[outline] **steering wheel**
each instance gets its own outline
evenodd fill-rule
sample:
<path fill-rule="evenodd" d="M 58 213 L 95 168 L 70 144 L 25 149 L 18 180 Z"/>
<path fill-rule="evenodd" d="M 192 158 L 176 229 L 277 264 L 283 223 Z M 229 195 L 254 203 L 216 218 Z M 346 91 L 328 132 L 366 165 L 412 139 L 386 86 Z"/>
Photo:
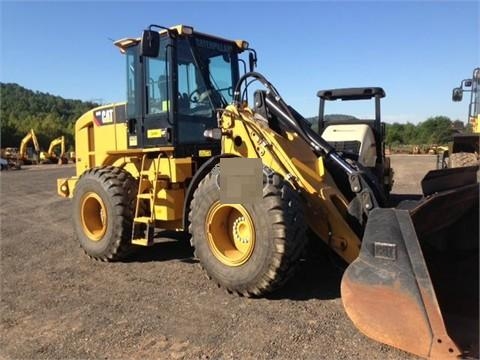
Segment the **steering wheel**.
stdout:
<path fill-rule="evenodd" d="M 189 101 L 192 103 L 198 103 L 201 95 L 202 93 L 197 89 L 196 89 L 191 93 L 189 95 Z"/>
<path fill-rule="evenodd" d="M 200 91 L 199 89 L 195 89 L 189 96 L 189 101 L 192 103 L 204 103 L 208 97 L 210 93 L 210 90 L 208 90 Z"/>

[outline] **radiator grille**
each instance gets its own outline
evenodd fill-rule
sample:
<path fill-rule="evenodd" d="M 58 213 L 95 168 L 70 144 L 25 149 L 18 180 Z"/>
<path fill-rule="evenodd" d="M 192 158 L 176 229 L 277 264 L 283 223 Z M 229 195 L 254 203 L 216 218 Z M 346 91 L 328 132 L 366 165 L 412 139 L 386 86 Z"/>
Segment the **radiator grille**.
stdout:
<path fill-rule="evenodd" d="M 358 155 L 359 153 L 361 144 L 360 141 L 330 141 L 332 142 L 328 142 L 337 150 L 335 151 Z"/>

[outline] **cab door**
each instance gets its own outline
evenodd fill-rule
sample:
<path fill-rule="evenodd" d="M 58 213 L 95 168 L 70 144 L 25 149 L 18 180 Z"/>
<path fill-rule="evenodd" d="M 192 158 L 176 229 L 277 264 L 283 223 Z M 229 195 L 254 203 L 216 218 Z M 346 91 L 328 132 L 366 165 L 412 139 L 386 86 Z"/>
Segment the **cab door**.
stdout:
<path fill-rule="evenodd" d="M 172 40 L 168 37 L 163 37 L 160 41 L 160 46 L 159 55 L 155 58 L 152 57 L 144 58 L 145 88 L 145 105 L 143 133 L 143 137 L 144 147 L 155 147 L 169 145 L 172 143 L 172 129 L 174 122 L 173 118 L 175 105 L 172 100 L 173 88 L 171 64 L 173 47 L 169 45 Z"/>
<path fill-rule="evenodd" d="M 171 145 L 172 141 L 173 113 L 172 93 L 173 93 L 171 70 L 172 47 L 168 45 L 171 40 L 167 37 L 160 40 L 160 49 L 158 57 L 140 57 L 137 52 L 127 52 L 127 92 L 128 142 L 129 148 L 145 148 Z"/>

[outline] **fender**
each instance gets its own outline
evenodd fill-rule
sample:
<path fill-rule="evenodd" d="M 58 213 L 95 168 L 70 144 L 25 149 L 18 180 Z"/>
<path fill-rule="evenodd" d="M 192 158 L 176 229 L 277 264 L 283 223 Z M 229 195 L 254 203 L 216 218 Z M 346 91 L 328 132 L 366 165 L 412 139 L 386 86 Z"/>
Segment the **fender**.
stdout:
<path fill-rule="evenodd" d="M 211 171 L 215 165 L 219 163 L 221 158 L 227 158 L 238 157 L 237 155 L 231 154 L 222 154 L 214 156 L 204 163 L 197 171 L 193 177 L 187 189 L 184 202 L 183 211 L 183 227 L 184 231 L 188 232 L 189 221 L 188 220 L 188 215 L 190 203 L 193 197 L 194 192 L 205 175 Z"/>

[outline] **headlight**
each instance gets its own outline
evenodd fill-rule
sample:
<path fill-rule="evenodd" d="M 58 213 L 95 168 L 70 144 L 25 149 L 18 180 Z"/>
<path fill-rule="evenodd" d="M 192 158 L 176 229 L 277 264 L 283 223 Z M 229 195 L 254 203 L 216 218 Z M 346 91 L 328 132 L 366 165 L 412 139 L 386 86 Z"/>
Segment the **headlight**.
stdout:
<path fill-rule="evenodd" d="M 203 135 L 207 138 L 216 140 L 220 140 L 222 136 L 222 132 L 220 128 L 211 128 L 213 129 L 208 129 L 204 131 Z"/>

